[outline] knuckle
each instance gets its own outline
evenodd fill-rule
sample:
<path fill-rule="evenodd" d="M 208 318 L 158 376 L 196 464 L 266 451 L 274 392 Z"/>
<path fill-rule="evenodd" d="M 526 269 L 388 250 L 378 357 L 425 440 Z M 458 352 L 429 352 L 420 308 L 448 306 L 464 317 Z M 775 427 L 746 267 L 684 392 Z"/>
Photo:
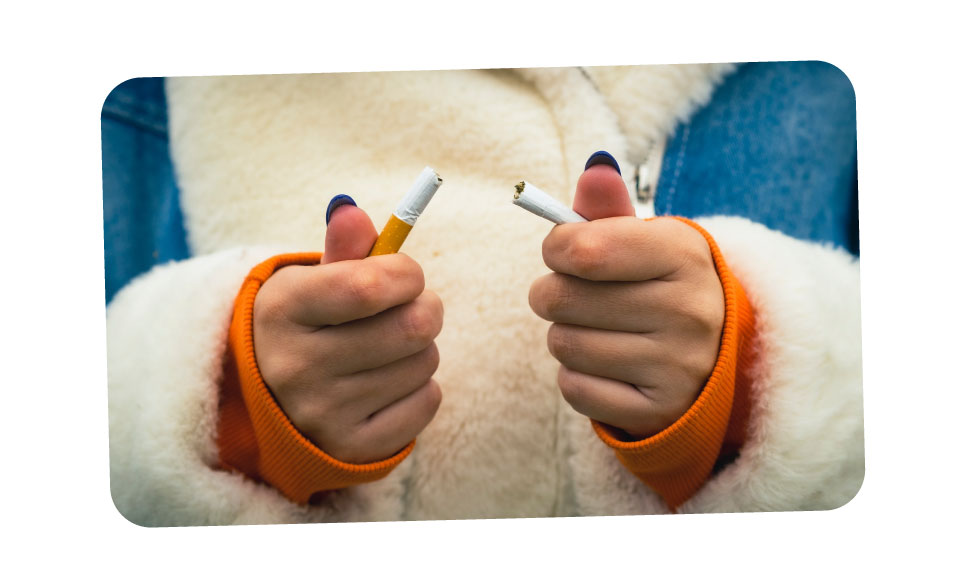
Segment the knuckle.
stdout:
<path fill-rule="evenodd" d="M 574 335 L 570 330 L 559 324 L 553 323 L 549 328 L 547 334 L 547 343 L 550 353 L 562 363 L 567 363 L 568 359 L 572 357 L 577 350 L 578 344 Z"/>
<path fill-rule="evenodd" d="M 695 275 L 702 274 L 704 269 L 700 256 L 693 250 L 689 248 L 679 248 L 674 251 L 675 270 L 673 276 L 678 279 L 686 279 Z"/>
<path fill-rule="evenodd" d="M 652 222 L 660 223 L 660 229 L 651 237 L 657 242 L 665 243 L 664 249 L 668 255 L 672 255 L 676 266 L 676 273 L 680 275 L 701 273 L 710 268 L 713 272 L 713 262 L 709 246 L 703 236 L 695 229 L 684 223 L 674 219 L 658 219 Z"/>
<path fill-rule="evenodd" d="M 429 382 L 436 371 L 440 363 L 440 355 L 437 347 L 435 343 L 430 343 L 427 348 L 417 353 L 414 357 L 404 360 L 405 375 L 406 381 L 412 390 L 416 390 L 420 387 L 425 385 Z"/>
<path fill-rule="evenodd" d="M 546 318 L 547 304 L 549 296 L 547 292 L 547 282 L 551 276 L 542 276 L 536 280 L 531 284 L 528 296 L 528 302 L 531 309 L 540 317 Z"/>
<path fill-rule="evenodd" d="M 283 409 L 296 428 L 313 436 L 322 436 L 325 430 L 324 423 L 324 419 L 320 417 L 320 411 L 318 406 L 311 402 L 306 402 L 301 396 L 290 397 L 286 402 L 279 401 Z"/>
<path fill-rule="evenodd" d="M 702 337 L 719 337 L 723 325 L 725 311 L 722 293 L 718 290 L 709 288 L 698 294 L 694 294 L 686 298 L 684 313 L 687 317 L 695 333 Z"/>
<path fill-rule="evenodd" d="M 438 347 L 434 342 L 427 349 L 425 353 L 425 368 L 428 373 L 429 377 L 436 372 L 440 364 L 441 359 Z"/>
<path fill-rule="evenodd" d="M 279 291 L 277 287 L 268 287 L 270 280 L 257 292 L 255 299 L 253 309 L 253 320 L 256 328 L 261 327 L 271 328 L 272 326 L 282 322 L 287 321 L 287 310 L 289 302 Z"/>
<path fill-rule="evenodd" d="M 585 388 L 580 384 L 579 379 L 573 372 L 561 368 L 558 373 L 557 383 L 562 395 L 564 399 L 573 409 L 582 414 L 586 413 L 587 396 Z"/>
<path fill-rule="evenodd" d="M 297 392 L 303 388 L 307 366 L 301 354 L 289 352 L 278 352 L 268 354 L 258 358 L 260 371 L 263 379 L 270 389 L 277 394 L 286 395 Z"/>
<path fill-rule="evenodd" d="M 543 241 L 541 247 L 542 258 L 547 265 L 552 265 L 552 261 L 565 252 L 565 247 L 568 241 L 564 234 L 568 229 L 573 230 L 565 225 L 558 225 L 554 227 Z"/>
<path fill-rule="evenodd" d="M 718 338 L 723 326 L 725 316 L 725 312 L 723 296 L 722 292 L 714 292 L 712 295 L 708 296 L 702 304 L 703 313 L 702 320 L 706 330 L 712 335 Z"/>
<path fill-rule="evenodd" d="M 414 304 L 404 310 L 400 316 L 400 331 L 405 338 L 414 342 L 427 344 L 431 343 L 438 331 L 437 329 L 441 324 L 441 318 L 434 309 L 427 305 Z"/>
<path fill-rule="evenodd" d="M 566 282 L 565 276 L 557 274 L 549 277 L 545 287 L 545 302 L 544 307 L 547 314 L 553 317 L 559 316 L 567 310 L 571 305 L 574 298 L 573 293 Z"/>
<path fill-rule="evenodd" d="M 314 441 L 321 443 L 328 443 L 342 436 L 338 424 L 341 420 L 338 413 L 327 399 L 313 394 L 302 394 L 287 398 L 284 402 L 279 398 L 279 403 L 286 414 L 296 428 Z"/>
<path fill-rule="evenodd" d="M 404 253 L 397 253 L 392 255 L 378 256 L 385 259 L 374 258 L 380 263 L 384 263 L 385 272 L 395 281 L 399 281 L 412 286 L 415 291 L 422 292 L 425 287 L 425 279 L 423 270 L 420 264 Z"/>
<path fill-rule="evenodd" d="M 366 309 L 370 309 L 377 306 L 385 286 L 385 278 L 383 274 L 377 267 L 365 266 L 356 269 L 349 277 L 346 284 L 349 295 L 357 304 Z"/>
<path fill-rule="evenodd" d="M 707 353 L 695 348 L 690 349 L 681 350 L 674 356 L 672 361 L 668 361 L 665 365 L 665 372 L 671 376 L 680 378 L 682 375 L 682 379 L 691 382 L 704 379 L 709 375 L 713 365 L 713 359 Z"/>
<path fill-rule="evenodd" d="M 657 397 L 661 398 L 663 405 L 668 406 L 675 410 L 680 406 L 685 406 L 681 413 L 696 399 L 696 395 L 702 390 L 712 373 L 717 362 L 716 347 L 705 347 L 694 346 L 686 348 L 678 348 L 662 362 L 660 374 L 662 383 L 653 389 L 658 392 Z"/>
<path fill-rule="evenodd" d="M 685 244 L 681 252 L 689 265 L 702 271 L 714 271 L 714 264 L 709 245 L 700 233 L 695 230 L 685 226 L 686 232 L 681 241 Z"/>
<path fill-rule="evenodd" d="M 602 236 L 592 231 L 584 230 L 571 237 L 567 251 L 571 264 L 579 276 L 594 276 L 600 269 L 606 258 L 606 244 Z"/>
<path fill-rule="evenodd" d="M 255 320 L 259 320 L 257 315 L 262 314 L 267 322 L 288 322 L 292 310 L 311 302 L 314 292 L 308 287 L 304 278 L 304 266 L 287 266 L 277 271 L 266 280 L 257 293 L 255 300 Z"/>
<path fill-rule="evenodd" d="M 433 418 L 441 404 L 443 399 L 441 388 L 434 380 L 430 380 L 422 390 L 424 405 L 424 410 L 423 414 L 426 418 L 425 423 L 422 428 Z"/>
<path fill-rule="evenodd" d="M 406 254 L 400 253 L 398 258 L 402 272 L 417 280 L 424 288 L 424 272 L 420 264 Z"/>
<path fill-rule="evenodd" d="M 435 292 L 431 290 L 423 290 L 421 296 L 429 307 L 433 315 L 438 320 L 437 327 L 441 328 L 445 310 L 443 302 L 440 296 Z"/>
<path fill-rule="evenodd" d="M 700 247 L 694 248 L 690 250 L 690 257 L 689 261 L 690 265 L 702 274 L 707 275 L 713 274 L 716 277 L 716 270 L 714 262 L 709 249 L 706 243 L 702 243 Z"/>

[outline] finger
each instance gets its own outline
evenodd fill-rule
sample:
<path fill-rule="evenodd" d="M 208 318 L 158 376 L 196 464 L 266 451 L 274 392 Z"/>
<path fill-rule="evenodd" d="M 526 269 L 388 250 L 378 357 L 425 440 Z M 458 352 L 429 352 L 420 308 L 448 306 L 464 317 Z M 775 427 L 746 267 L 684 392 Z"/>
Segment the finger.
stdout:
<path fill-rule="evenodd" d="M 346 195 L 338 195 L 329 204 L 326 216 L 327 229 L 325 239 L 325 251 L 320 263 L 327 264 L 350 259 L 361 259 L 366 257 L 377 237 L 377 232 L 369 216 L 356 205 L 353 199 Z"/>
<path fill-rule="evenodd" d="M 390 457 L 406 446 L 410 442 L 429 424 L 437 411 L 442 399 L 441 389 L 436 381 L 431 380 L 418 389 L 374 414 L 365 425 L 361 427 L 357 434 L 356 440 L 359 446 L 371 448 L 372 456 L 368 461 L 380 460 Z"/>
<path fill-rule="evenodd" d="M 614 158 L 606 152 L 601 151 L 594 154 L 589 159 L 585 170 L 578 181 L 573 203 L 573 210 L 589 220 L 618 216 L 636 216 L 627 188 Z"/>
<path fill-rule="evenodd" d="M 620 381 L 658 391 L 692 391 L 701 389 L 711 373 L 716 362 L 718 347 L 705 345 L 696 341 L 685 343 L 668 343 L 665 336 L 608 331 L 577 326 L 554 323 L 550 328 L 547 335 L 549 351 L 564 365 L 576 371 Z"/>
<path fill-rule="evenodd" d="M 680 305 L 680 300 L 691 295 L 677 282 L 654 280 L 639 282 L 595 282 L 560 273 L 551 273 L 537 279 L 531 286 L 529 298 L 530 306 L 536 314 L 547 321 L 617 331 L 648 333 L 669 326 Z"/>
<path fill-rule="evenodd" d="M 352 414 L 360 422 L 367 419 L 380 410 L 408 395 L 428 382 L 438 367 L 440 358 L 437 345 L 433 343 L 424 349 L 414 354 L 383 366 L 341 377 L 331 391 L 337 398 L 339 405 Z"/>
<path fill-rule="evenodd" d="M 554 271 L 596 281 L 637 281 L 668 278 L 681 269 L 696 264 L 712 263 L 708 245 L 699 232 L 678 220 L 667 218 L 660 218 L 649 221 L 628 217 L 618 217 L 583 223 L 569 223 L 555 226 L 543 242 L 543 259 L 547 266 Z"/>
<path fill-rule="evenodd" d="M 327 364 L 331 375 L 347 375 L 384 366 L 419 352 L 430 346 L 443 327 L 443 310 L 441 301 L 437 295 L 430 291 L 425 291 L 414 300 L 365 319 L 323 329 L 307 335 L 316 342 L 312 347 L 320 362 Z"/>
<path fill-rule="evenodd" d="M 405 254 L 392 254 L 315 266 L 289 266 L 273 275 L 268 282 L 278 294 L 271 303 L 289 320 L 302 325 L 317 327 L 336 325 L 374 315 L 388 309 L 414 300 L 424 289 L 424 277 L 421 267 Z"/>
<path fill-rule="evenodd" d="M 608 378 L 646 387 L 657 387 L 666 385 L 666 364 L 671 363 L 660 345 L 646 335 L 616 331 L 608 331 L 578 326 L 554 323 L 548 329 L 547 340 L 550 353 L 566 367 L 584 373 Z"/>
<path fill-rule="evenodd" d="M 564 398 L 577 412 L 597 421 L 622 429 L 634 436 L 643 437 L 660 431 L 672 424 L 663 416 L 667 411 L 663 410 L 639 388 L 624 382 L 578 372 L 561 365 L 558 375 L 558 384 Z"/>

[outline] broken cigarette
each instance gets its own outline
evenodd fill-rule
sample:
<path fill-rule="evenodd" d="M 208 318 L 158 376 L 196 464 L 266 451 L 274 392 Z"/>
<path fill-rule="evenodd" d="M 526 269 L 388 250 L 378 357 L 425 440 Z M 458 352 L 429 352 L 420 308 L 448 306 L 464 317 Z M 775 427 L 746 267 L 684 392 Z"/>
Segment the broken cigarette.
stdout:
<path fill-rule="evenodd" d="M 534 185 L 522 181 L 515 185 L 516 192 L 514 196 L 513 203 L 541 217 L 558 224 L 577 222 L 587 222 L 587 219 L 583 217 Z"/>
<path fill-rule="evenodd" d="M 420 174 L 416 181 L 399 204 L 381 232 L 371 250 L 368 256 L 397 253 L 415 223 L 443 181 L 433 169 L 426 167 Z"/>

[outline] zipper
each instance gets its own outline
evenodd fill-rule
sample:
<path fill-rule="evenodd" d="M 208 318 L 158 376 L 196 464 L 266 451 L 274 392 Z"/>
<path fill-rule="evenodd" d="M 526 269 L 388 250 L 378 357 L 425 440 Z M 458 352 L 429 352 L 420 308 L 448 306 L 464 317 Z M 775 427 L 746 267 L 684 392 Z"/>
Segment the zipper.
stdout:
<path fill-rule="evenodd" d="M 635 168 L 635 177 L 636 197 L 634 203 L 637 217 L 644 218 L 655 216 L 655 194 L 661 171 L 666 145 L 666 136 L 654 141 L 648 151 L 643 162 Z"/>
<path fill-rule="evenodd" d="M 653 141 L 644 158 L 643 162 L 636 167 L 634 181 L 636 193 L 633 203 L 637 218 L 645 218 L 655 216 L 655 194 L 662 166 L 667 140 L 666 136 Z M 599 88 L 585 67 L 577 67 L 580 72 L 596 92 L 602 94 Z"/>

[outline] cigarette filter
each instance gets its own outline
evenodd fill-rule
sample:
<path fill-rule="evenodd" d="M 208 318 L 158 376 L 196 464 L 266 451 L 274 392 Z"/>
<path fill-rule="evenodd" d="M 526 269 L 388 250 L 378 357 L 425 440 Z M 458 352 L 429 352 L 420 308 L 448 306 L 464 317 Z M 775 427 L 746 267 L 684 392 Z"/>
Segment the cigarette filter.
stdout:
<path fill-rule="evenodd" d="M 549 220 L 557 224 L 576 222 L 588 222 L 586 219 L 548 194 L 531 184 L 521 180 L 515 187 L 516 192 L 514 196 L 513 203 L 541 217 Z"/>
<path fill-rule="evenodd" d="M 442 181 L 438 174 L 427 166 L 420 174 L 416 181 L 399 204 L 381 232 L 371 250 L 368 256 L 397 253 L 416 221 L 440 186 Z"/>

